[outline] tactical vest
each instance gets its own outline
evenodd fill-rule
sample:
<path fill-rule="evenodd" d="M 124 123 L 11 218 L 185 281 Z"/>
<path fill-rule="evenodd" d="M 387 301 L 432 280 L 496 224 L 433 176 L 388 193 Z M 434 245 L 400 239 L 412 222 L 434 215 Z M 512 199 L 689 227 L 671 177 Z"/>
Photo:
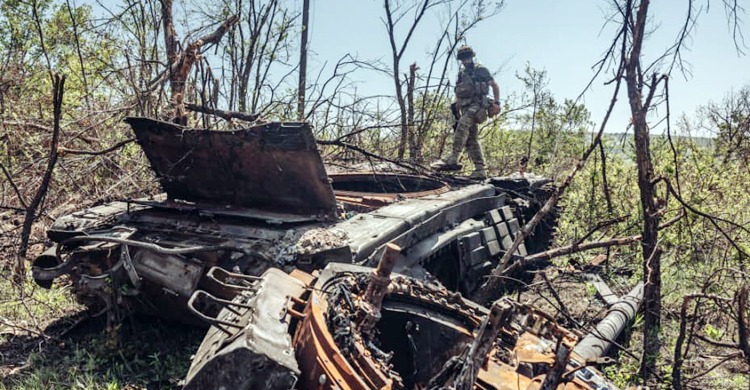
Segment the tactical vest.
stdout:
<path fill-rule="evenodd" d="M 457 78 L 457 82 L 454 91 L 459 101 L 459 104 L 463 106 L 474 103 L 484 104 L 489 91 L 489 82 L 491 79 L 489 72 L 477 64 L 472 69 L 462 68 Z"/>

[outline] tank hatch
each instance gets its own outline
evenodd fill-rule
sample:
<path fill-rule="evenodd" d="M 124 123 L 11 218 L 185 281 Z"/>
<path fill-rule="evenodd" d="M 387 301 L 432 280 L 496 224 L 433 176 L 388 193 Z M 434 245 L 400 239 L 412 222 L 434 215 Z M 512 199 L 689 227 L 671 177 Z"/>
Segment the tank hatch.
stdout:
<path fill-rule="evenodd" d="M 169 200 L 175 200 L 247 207 L 258 210 L 308 215 L 320 220 L 332 220 L 336 218 L 336 201 L 313 135 L 309 123 L 285 123 L 273 122 L 238 130 L 224 131 L 185 128 L 179 125 L 147 118 L 130 117 L 124 120 L 134 129 L 137 142 L 141 145 Z"/>

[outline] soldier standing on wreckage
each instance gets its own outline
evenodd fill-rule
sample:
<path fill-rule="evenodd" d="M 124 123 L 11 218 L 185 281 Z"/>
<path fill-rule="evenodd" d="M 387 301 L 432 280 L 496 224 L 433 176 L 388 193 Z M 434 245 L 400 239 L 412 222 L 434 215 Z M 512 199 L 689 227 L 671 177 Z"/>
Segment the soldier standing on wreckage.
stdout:
<path fill-rule="evenodd" d="M 469 177 L 473 179 L 485 179 L 487 175 L 482 151 L 478 136 L 478 124 L 484 122 L 488 116 L 492 117 L 500 112 L 499 99 L 499 88 L 488 69 L 479 64 L 475 64 L 473 60 L 475 53 L 470 46 L 464 45 L 457 50 L 457 59 L 463 63 L 456 80 L 455 91 L 456 100 L 451 107 L 455 115 L 458 110 L 460 115 L 455 131 L 451 155 L 444 161 L 439 161 L 432 165 L 439 170 L 453 171 L 461 169 L 458 160 L 465 144 L 467 150 L 467 154 L 474 164 L 475 168 Z M 488 98 L 489 87 L 492 87 L 493 101 Z"/>

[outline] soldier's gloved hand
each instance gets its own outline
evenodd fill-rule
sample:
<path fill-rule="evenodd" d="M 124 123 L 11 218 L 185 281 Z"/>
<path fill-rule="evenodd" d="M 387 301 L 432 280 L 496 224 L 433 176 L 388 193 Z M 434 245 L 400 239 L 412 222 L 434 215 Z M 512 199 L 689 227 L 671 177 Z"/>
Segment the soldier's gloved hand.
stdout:
<path fill-rule="evenodd" d="M 493 117 L 499 114 L 501 110 L 500 105 L 497 103 L 493 102 L 493 103 L 490 108 L 489 112 L 489 116 L 492 117 Z"/>

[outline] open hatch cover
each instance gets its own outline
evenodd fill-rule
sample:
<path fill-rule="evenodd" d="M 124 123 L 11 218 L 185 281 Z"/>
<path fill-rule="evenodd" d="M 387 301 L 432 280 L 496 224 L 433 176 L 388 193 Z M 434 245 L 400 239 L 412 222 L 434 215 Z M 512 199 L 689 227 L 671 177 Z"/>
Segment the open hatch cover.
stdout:
<path fill-rule="evenodd" d="M 333 192 L 309 124 L 303 122 L 286 123 L 272 122 L 240 130 L 222 131 L 186 128 L 182 126 L 149 118 L 130 117 L 125 120 L 134 130 L 137 142 L 141 145 L 169 200 L 182 200 L 192 202 L 207 202 L 227 207 L 243 207 L 265 211 L 299 214 L 320 220 L 332 220 L 336 218 L 336 204 Z"/>

